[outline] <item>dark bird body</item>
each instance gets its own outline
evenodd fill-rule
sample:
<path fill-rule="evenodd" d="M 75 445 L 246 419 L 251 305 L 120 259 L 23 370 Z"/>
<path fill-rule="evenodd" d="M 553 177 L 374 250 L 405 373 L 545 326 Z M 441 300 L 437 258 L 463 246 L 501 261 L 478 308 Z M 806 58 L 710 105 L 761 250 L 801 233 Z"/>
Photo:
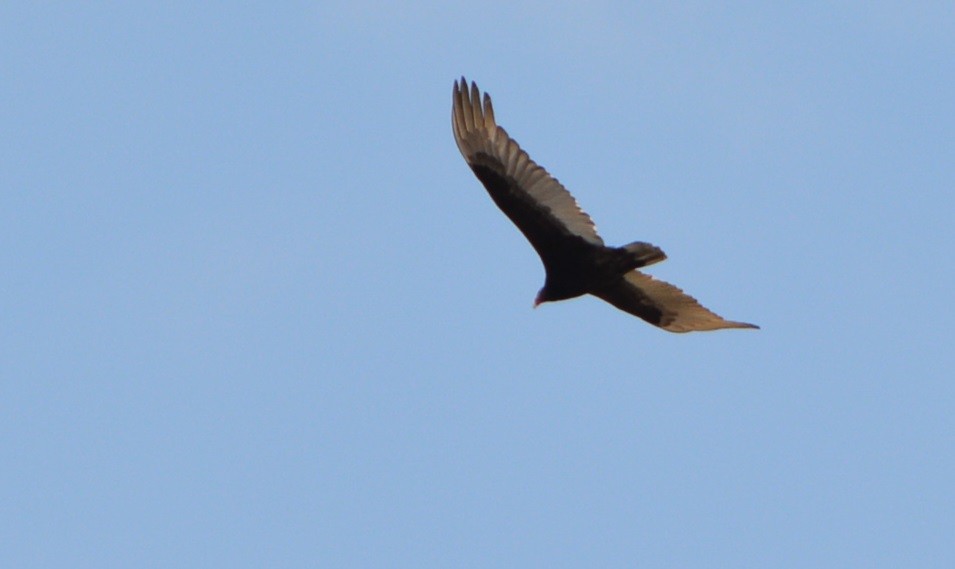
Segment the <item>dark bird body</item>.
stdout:
<path fill-rule="evenodd" d="M 534 305 L 592 294 L 631 314 L 671 332 L 681 332 L 727 328 L 758 328 L 751 324 L 728 321 L 709 311 L 679 289 L 635 270 L 666 259 L 662 250 L 648 243 L 637 242 L 621 247 L 607 247 L 598 234 L 590 217 L 580 209 L 573 197 L 559 182 L 534 162 L 502 128 L 496 125 L 490 97 L 485 93 L 482 101 L 480 92 L 473 82 L 469 91 L 463 77 L 460 83 L 455 82 L 453 95 L 452 126 L 458 148 L 495 203 L 521 231 L 539 254 L 546 272 L 545 284 L 538 294 Z"/>

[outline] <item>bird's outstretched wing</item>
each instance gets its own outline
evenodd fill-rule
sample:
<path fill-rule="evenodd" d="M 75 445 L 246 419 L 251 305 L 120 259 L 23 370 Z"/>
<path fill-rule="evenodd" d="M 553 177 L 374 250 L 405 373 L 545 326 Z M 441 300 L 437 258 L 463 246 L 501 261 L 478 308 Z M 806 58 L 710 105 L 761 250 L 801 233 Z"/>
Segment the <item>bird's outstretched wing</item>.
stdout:
<path fill-rule="evenodd" d="M 707 331 L 728 328 L 744 328 L 759 329 L 756 325 L 747 323 L 728 321 L 699 304 L 699 302 L 676 287 L 638 271 L 631 271 L 613 285 L 591 293 L 620 309 L 668 331 L 673 332 Z"/>
<path fill-rule="evenodd" d="M 460 82 L 455 82 L 453 94 L 452 123 L 454 135 L 459 150 L 498 206 L 515 224 L 544 259 L 559 253 L 568 240 L 582 240 L 594 245 L 603 245 L 591 218 L 580 209 L 572 195 L 554 178 L 534 162 L 502 128 L 496 125 L 490 96 L 484 93 L 482 106 L 481 94 L 475 83 L 471 83 L 470 92 L 463 76 Z"/>

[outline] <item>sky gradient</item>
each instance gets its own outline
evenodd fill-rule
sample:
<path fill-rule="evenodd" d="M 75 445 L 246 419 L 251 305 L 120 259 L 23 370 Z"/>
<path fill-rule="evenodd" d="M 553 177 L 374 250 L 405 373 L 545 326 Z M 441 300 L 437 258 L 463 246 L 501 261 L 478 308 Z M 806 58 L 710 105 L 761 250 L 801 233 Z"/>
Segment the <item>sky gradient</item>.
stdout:
<path fill-rule="evenodd" d="M 0 335 L 0 567 L 955 567 L 955 358 L 952 339 L 955 231 L 955 10 L 950 3 L 803 3 L 787 8 L 745 4 L 509 3 L 392 5 L 384 2 L 162 4 L 153 6 L 4 4 L 0 9 Z M 647 271 L 677 285 L 726 318 L 758 323 L 763 330 L 669 335 L 590 297 L 530 309 L 544 274 L 536 254 L 489 198 L 457 152 L 450 127 L 451 85 L 462 73 L 493 95 L 498 123 L 574 194 L 609 244 L 651 241 L 670 257 Z"/>

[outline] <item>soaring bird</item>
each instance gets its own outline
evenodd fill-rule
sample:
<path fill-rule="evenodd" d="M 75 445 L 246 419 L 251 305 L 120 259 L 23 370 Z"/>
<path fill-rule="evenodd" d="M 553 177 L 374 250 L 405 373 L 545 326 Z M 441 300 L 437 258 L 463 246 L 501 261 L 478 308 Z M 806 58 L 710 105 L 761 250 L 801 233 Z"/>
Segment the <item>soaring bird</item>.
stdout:
<path fill-rule="evenodd" d="M 545 283 L 538 293 L 534 305 L 591 294 L 622 310 L 670 332 L 708 331 L 726 328 L 759 328 L 752 324 L 727 320 L 705 308 L 677 287 L 636 270 L 664 260 L 666 256 L 661 249 L 648 243 L 637 241 L 621 247 L 606 246 L 596 230 L 593 222 L 562 184 L 534 161 L 503 128 L 496 124 L 490 95 L 481 92 L 473 81 L 469 87 L 463 76 L 453 87 L 452 125 L 455 141 L 463 157 L 495 203 L 525 236 L 540 256 L 546 272 Z"/>

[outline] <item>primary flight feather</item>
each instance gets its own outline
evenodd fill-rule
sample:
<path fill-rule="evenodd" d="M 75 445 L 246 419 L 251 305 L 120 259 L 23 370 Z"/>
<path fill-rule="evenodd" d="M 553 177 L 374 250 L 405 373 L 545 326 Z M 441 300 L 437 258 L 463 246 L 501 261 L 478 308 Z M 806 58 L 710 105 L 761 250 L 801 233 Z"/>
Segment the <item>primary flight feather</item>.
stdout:
<path fill-rule="evenodd" d="M 590 294 L 667 331 L 676 332 L 702 331 L 726 328 L 759 328 L 752 324 L 726 320 L 705 308 L 678 288 L 635 270 L 663 260 L 667 257 L 659 247 L 643 242 L 635 242 L 622 247 L 607 247 L 597 233 L 593 222 L 563 185 L 532 160 L 495 120 L 490 96 L 486 93 L 482 96 L 475 82 L 468 85 L 463 77 L 453 85 L 452 128 L 458 148 L 495 203 L 526 237 L 540 256 L 546 271 L 545 283 L 535 299 L 535 306 L 543 302 L 562 300 Z"/>

